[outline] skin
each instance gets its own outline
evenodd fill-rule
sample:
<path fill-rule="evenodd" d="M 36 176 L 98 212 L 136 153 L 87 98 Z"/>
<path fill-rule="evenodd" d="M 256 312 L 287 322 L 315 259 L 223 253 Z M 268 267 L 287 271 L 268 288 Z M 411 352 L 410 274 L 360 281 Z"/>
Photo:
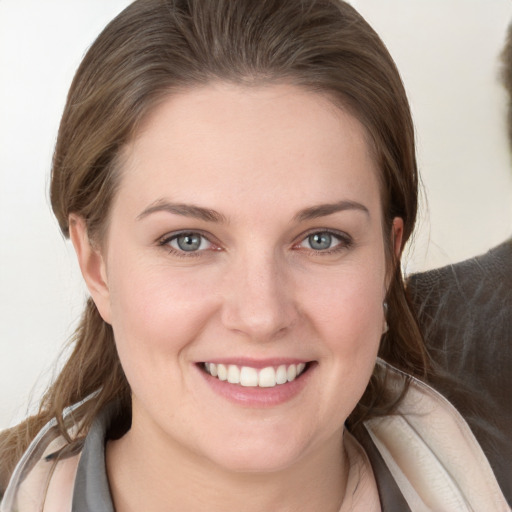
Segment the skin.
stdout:
<path fill-rule="evenodd" d="M 339 510 L 348 471 L 342 444 L 344 422 L 363 393 L 374 366 L 384 322 L 383 306 L 388 280 L 383 236 L 392 238 L 398 256 L 403 222 L 395 218 L 392 232 L 384 236 L 378 175 L 360 122 L 322 96 L 284 83 L 250 88 L 218 83 L 171 96 L 150 115 L 137 137 L 125 148 L 121 185 L 114 201 L 106 239 L 91 246 L 82 219 L 71 215 L 71 234 L 85 280 L 103 318 L 113 326 L 120 359 L 133 392 L 133 424 L 128 434 L 107 446 L 107 467 L 116 510 Z M 255 359 L 290 358 L 314 362 L 304 376 L 308 380 L 297 395 L 272 407 L 245 407 L 213 392 L 196 363 L 234 357 Z M 204 234 L 200 250 L 186 254 L 168 239 L 182 230 Z M 196 218 L 189 209 L 172 212 L 164 203 L 193 205 L 218 212 L 216 219 Z M 308 237 L 314 232 L 334 232 L 330 250 L 314 250 Z M 338 205 L 344 200 L 343 210 L 310 212 L 319 205 Z"/>

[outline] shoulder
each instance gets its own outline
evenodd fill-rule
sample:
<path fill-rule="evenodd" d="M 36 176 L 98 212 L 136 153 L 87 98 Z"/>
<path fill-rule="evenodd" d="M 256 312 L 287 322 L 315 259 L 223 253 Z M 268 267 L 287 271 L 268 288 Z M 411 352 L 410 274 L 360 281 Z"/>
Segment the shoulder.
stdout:
<path fill-rule="evenodd" d="M 489 387 L 489 392 L 496 397 L 503 394 L 503 390 L 512 388 L 512 373 L 510 369 L 512 362 L 512 238 L 482 255 L 450 266 L 411 276 L 407 282 L 407 291 L 412 307 L 416 314 L 428 349 L 435 362 L 445 371 L 461 379 L 476 390 Z M 508 396 L 503 399 L 504 409 L 512 409 Z"/>
<path fill-rule="evenodd" d="M 83 442 L 79 440 L 71 444 L 60 434 L 54 421 L 46 425 L 34 439 L 18 464 L 12 476 L 0 506 L 0 512 L 13 512 L 19 510 L 26 512 L 55 511 L 70 511 L 75 477 L 81 453 Z"/>
<path fill-rule="evenodd" d="M 450 266 L 411 276 L 408 281 L 408 294 L 418 318 L 428 351 L 437 369 L 432 379 L 432 385 L 447 397 L 464 416 L 490 461 L 504 488 L 512 496 L 512 479 L 510 475 L 510 461 L 512 457 L 512 441 L 509 436 L 512 426 L 512 402 L 509 395 L 512 384 L 512 238 L 482 255 Z"/>
<path fill-rule="evenodd" d="M 458 354 L 459 361 L 453 361 L 457 368 L 448 370 L 460 374 L 467 370 L 468 365 L 482 369 L 490 363 L 495 363 L 505 357 L 508 363 L 512 362 L 512 238 L 482 255 L 453 265 L 409 276 L 406 284 L 408 297 L 417 317 L 428 347 L 435 352 L 449 350 L 452 355 Z M 485 361 L 473 360 L 482 349 L 479 358 L 483 357 Z M 444 359 L 440 362 L 445 365 Z"/>
<path fill-rule="evenodd" d="M 447 294 L 455 298 L 462 297 L 469 299 L 473 297 L 492 297 L 501 292 L 507 298 L 512 297 L 512 237 L 506 241 L 483 254 L 458 263 L 421 273 L 414 274 L 408 278 L 407 283 L 408 292 L 414 303 L 419 305 L 431 301 L 436 301 Z"/>
<path fill-rule="evenodd" d="M 427 347 L 436 363 L 451 374 L 460 377 L 477 388 L 488 383 L 493 383 L 492 388 L 498 390 L 512 387 L 512 373 L 510 369 L 512 362 L 512 238 L 482 255 L 447 267 L 413 275 L 407 280 L 407 293 L 425 339 Z"/>
<path fill-rule="evenodd" d="M 429 352 L 434 361 L 442 370 L 460 379 L 478 394 L 484 393 L 493 400 L 497 398 L 502 411 L 509 411 L 512 420 L 512 407 L 508 396 L 504 395 L 503 390 L 512 388 L 512 373 L 510 369 L 512 362 L 512 238 L 485 254 L 457 264 L 411 276 L 407 283 L 407 291 L 412 307 L 415 312 Z"/>
<path fill-rule="evenodd" d="M 61 434 L 54 419 L 48 423 L 34 439 L 15 469 L 0 507 L 0 512 L 68 512 L 72 510 L 92 510 L 113 511 L 105 465 L 105 445 L 107 439 L 121 436 L 129 427 L 126 413 L 118 402 L 114 401 L 103 407 L 88 427 L 82 420 L 70 427 L 65 436 Z M 65 417 L 82 405 L 84 401 L 68 409 Z M 92 394 L 86 401 L 94 398 Z M 77 437 L 77 432 L 84 433 Z"/>
<path fill-rule="evenodd" d="M 380 366 L 388 375 L 388 386 L 400 386 L 404 379 L 410 379 L 408 391 L 393 414 L 368 420 L 365 426 L 386 467 L 397 485 L 411 510 L 444 510 L 448 511 L 483 510 L 510 511 L 504 489 L 502 489 L 484 452 L 464 419 L 444 397 L 428 385 L 397 370 L 381 361 Z M 377 464 L 374 469 L 378 481 L 383 472 Z M 387 494 L 387 488 L 383 488 L 382 493 Z M 385 505 L 387 496 L 382 496 Z"/>

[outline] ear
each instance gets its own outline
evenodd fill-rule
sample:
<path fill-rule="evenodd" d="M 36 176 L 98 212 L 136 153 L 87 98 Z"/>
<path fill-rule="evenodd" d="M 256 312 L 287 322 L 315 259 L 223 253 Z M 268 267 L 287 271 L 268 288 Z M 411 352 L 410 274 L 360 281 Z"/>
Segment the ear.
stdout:
<path fill-rule="evenodd" d="M 403 219 L 399 217 L 394 217 L 392 225 L 392 234 L 391 232 L 394 254 L 397 260 L 399 260 L 401 255 L 402 249 L 403 230 L 404 226 Z"/>
<path fill-rule="evenodd" d="M 403 219 L 399 217 L 395 217 L 392 223 L 390 236 L 391 238 L 391 245 L 393 252 L 394 259 L 388 261 L 384 292 L 384 296 L 387 296 L 393 273 L 400 270 L 395 268 L 396 262 L 400 261 L 402 251 L 403 229 Z"/>
<path fill-rule="evenodd" d="M 111 312 L 110 307 L 110 297 L 107 277 L 105 260 L 99 248 L 95 247 L 88 235 L 86 223 L 83 218 L 72 213 L 69 217 L 69 227 L 70 237 L 75 250 L 83 278 L 100 314 L 105 322 L 110 323 Z"/>

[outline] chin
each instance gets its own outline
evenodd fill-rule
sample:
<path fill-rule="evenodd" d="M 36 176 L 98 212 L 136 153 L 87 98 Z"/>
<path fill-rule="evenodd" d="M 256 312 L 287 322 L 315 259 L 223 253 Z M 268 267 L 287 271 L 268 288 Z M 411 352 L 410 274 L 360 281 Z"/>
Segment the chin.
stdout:
<path fill-rule="evenodd" d="M 301 458 L 300 454 L 293 450 L 289 451 L 277 450 L 269 446 L 264 449 L 257 449 L 243 448 L 237 451 L 231 450 L 224 454 L 212 457 L 212 461 L 216 466 L 221 468 L 225 471 L 233 473 L 252 474 L 261 474 L 279 472 L 293 467 Z"/>
<path fill-rule="evenodd" d="M 252 435 L 231 434 L 229 439 L 218 439 L 214 441 L 218 449 L 210 444 L 203 452 L 211 461 L 215 465 L 227 471 L 237 473 L 269 473 L 281 471 L 291 468 L 302 460 L 310 450 L 312 439 L 305 439 L 301 433 L 288 429 L 278 434 L 270 435 L 270 431 L 263 432 L 253 432 Z"/>

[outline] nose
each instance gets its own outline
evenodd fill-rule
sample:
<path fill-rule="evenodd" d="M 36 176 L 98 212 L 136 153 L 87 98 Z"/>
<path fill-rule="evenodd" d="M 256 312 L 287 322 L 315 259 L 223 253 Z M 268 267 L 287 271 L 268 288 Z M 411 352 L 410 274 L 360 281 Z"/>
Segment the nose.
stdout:
<path fill-rule="evenodd" d="M 226 276 L 224 283 L 223 304 L 221 312 L 223 325 L 230 330 L 240 333 L 254 341 L 262 342 L 271 341 L 285 334 L 296 323 L 299 316 L 298 309 L 294 299 L 294 286 L 292 277 L 286 264 L 274 255 L 257 255 L 240 258 L 231 264 Z"/>

